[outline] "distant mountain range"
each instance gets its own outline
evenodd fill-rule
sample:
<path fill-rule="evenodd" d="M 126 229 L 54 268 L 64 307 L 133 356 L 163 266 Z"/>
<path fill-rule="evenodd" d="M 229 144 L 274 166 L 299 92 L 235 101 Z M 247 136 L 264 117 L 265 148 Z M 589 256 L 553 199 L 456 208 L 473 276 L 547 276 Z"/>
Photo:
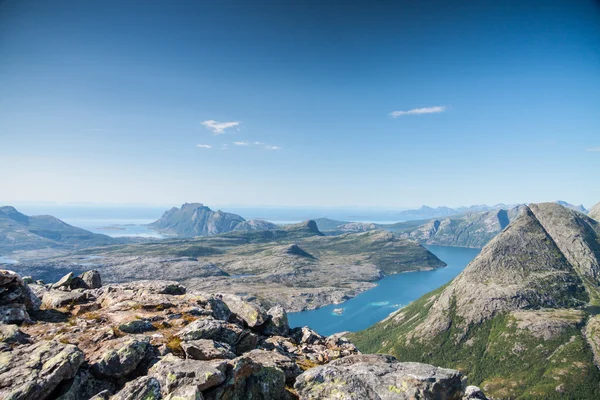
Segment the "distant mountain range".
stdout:
<path fill-rule="evenodd" d="M 600 305 L 600 223 L 581 213 L 554 203 L 523 205 L 519 215 L 485 247 L 457 278 L 393 314 L 385 320 L 352 337 L 361 351 L 391 354 L 403 361 L 423 361 L 451 368 L 458 368 L 469 376 L 470 382 L 481 386 L 491 398 L 600 398 L 600 375 L 597 368 L 600 364 L 600 315 L 595 311 Z"/>
<path fill-rule="evenodd" d="M 101 246 L 122 243 L 122 241 L 105 235 L 97 234 L 70 225 L 54 217 L 46 215 L 38 216 L 28 216 L 21 213 L 11 206 L 2 206 L 0 210 L 0 254 L 26 250 L 53 249 L 60 249 L 69 250 L 87 247 Z"/>

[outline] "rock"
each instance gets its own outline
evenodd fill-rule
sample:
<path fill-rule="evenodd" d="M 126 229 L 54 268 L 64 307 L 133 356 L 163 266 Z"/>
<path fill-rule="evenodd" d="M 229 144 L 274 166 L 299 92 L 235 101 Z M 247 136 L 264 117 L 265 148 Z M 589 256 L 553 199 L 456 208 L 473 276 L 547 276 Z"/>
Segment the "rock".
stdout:
<path fill-rule="evenodd" d="M 203 400 L 203 396 L 201 392 L 197 387 L 193 386 L 183 386 L 185 387 L 178 388 L 172 393 L 169 394 L 163 399 L 168 400 Z"/>
<path fill-rule="evenodd" d="M 147 341 L 142 341 L 133 339 L 121 340 L 108 341 L 106 345 L 99 350 L 102 354 L 100 359 L 91 366 L 93 372 L 98 375 L 105 377 L 118 378 L 129 374 L 135 370 L 145 357 L 150 345 Z"/>
<path fill-rule="evenodd" d="M 267 311 L 268 319 L 265 324 L 261 326 L 260 332 L 267 335 L 275 335 L 286 336 L 289 332 L 289 326 L 287 314 L 284 308 L 280 305 L 276 305 Z"/>
<path fill-rule="evenodd" d="M 108 393 L 113 391 L 115 385 L 109 381 L 96 379 L 88 370 L 80 370 L 78 374 L 70 381 L 65 382 L 62 386 L 64 387 L 56 398 L 56 400 L 72 400 L 89 399 L 106 392 L 106 396 L 102 399 L 109 397 Z"/>
<path fill-rule="evenodd" d="M 201 339 L 199 340 L 194 340 L 182 342 L 181 346 L 186 356 L 186 358 L 198 360 L 227 359 L 232 359 L 237 356 L 232 351 L 230 346 L 210 339 Z"/>
<path fill-rule="evenodd" d="M 162 280 L 137 280 L 130 282 L 122 283 L 114 286 L 123 290 L 133 290 L 153 294 L 182 295 L 186 293 L 186 288 L 176 281 Z"/>
<path fill-rule="evenodd" d="M 475 386 L 467 386 L 466 390 L 465 388 L 465 393 L 462 399 L 463 400 L 488 400 L 488 399 L 480 388 Z"/>
<path fill-rule="evenodd" d="M 53 341 L 40 341 L 30 346 L 24 346 L 16 348 L 9 352 L 0 353 L 0 398 L 15 400 L 39 400 L 47 398 L 61 383 L 74 377 L 84 360 L 84 354 L 75 346 Z"/>
<path fill-rule="evenodd" d="M 290 331 L 290 334 L 296 339 L 298 343 L 309 344 L 314 344 L 318 342 L 321 342 L 325 339 L 321 335 L 316 332 L 308 327 L 304 326 L 306 327 L 296 328 Z"/>
<path fill-rule="evenodd" d="M 411 399 L 415 398 L 434 399 L 461 399 L 463 392 L 463 376 L 459 371 L 440 368 L 425 364 L 415 363 L 401 363 L 391 356 L 383 355 L 352 355 L 332 362 L 326 365 L 310 369 L 298 377 L 294 386 L 298 393 L 300 399 L 326 399 L 341 398 L 349 400 L 360 399 Z"/>
<path fill-rule="evenodd" d="M 33 284 L 34 282 L 32 277 L 30 276 L 23 276 L 22 279 L 24 283 L 29 284 Z"/>
<path fill-rule="evenodd" d="M 20 331 L 17 325 L 9 324 L 0 324 L 0 342 L 5 343 L 26 343 L 26 335 Z"/>
<path fill-rule="evenodd" d="M 59 281 L 55 283 L 51 286 L 53 289 L 57 289 L 63 287 L 69 287 L 72 281 L 74 276 L 73 272 L 69 272 L 69 273 L 62 277 Z"/>
<path fill-rule="evenodd" d="M 184 340 L 210 339 L 234 346 L 238 343 L 243 331 L 239 326 L 219 320 L 207 319 L 200 319 L 193 322 L 177 333 L 177 336 Z"/>
<path fill-rule="evenodd" d="M 66 291 L 56 290 L 49 290 L 43 294 L 42 301 L 42 305 L 47 309 L 62 308 L 60 307 L 70 306 L 87 301 L 88 297 L 86 293 L 82 293 Z"/>
<path fill-rule="evenodd" d="M 198 303 L 202 305 L 209 308 L 214 318 L 219 320 L 228 321 L 231 315 L 231 311 L 225 302 L 218 297 L 213 295 L 204 294 L 199 297 Z"/>
<path fill-rule="evenodd" d="M 247 357 L 240 357 L 231 361 L 228 369 L 226 383 L 204 393 L 206 400 L 220 399 L 241 400 L 249 399 L 258 400 L 274 400 L 286 398 L 285 383 L 285 376 L 283 371 L 278 368 L 265 366 Z"/>
<path fill-rule="evenodd" d="M 248 331 L 244 331 L 239 340 L 235 348 L 236 355 L 241 355 L 246 352 L 250 351 L 256 348 L 258 344 L 259 340 L 259 336 L 252 332 Z"/>
<path fill-rule="evenodd" d="M 82 274 L 79 276 L 85 284 L 89 289 L 96 289 L 102 287 L 102 283 L 100 273 L 96 270 L 89 270 L 91 271 L 86 271 Z"/>
<path fill-rule="evenodd" d="M 114 400 L 157 400 L 162 398 L 160 384 L 158 380 L 154 378 L 146 376 L 143 376 L 129 382 L 116 394 L 109 399 Z"/>
<path fill-rule="evenodd" d="M 148 375 L 155 378 L 160 382 L 163 394 L 170 394 L 175 392 L 179 388 L 190 386 L 197 388 L 200 392 L 219 385 L 225 381 L 226 362 L 217 360 L 213 361 L 187 360 L 180 359 L 172 354 L 168 354 L 157 363 L 150 368 Z"/>
<path fill-rule="evenodd" d="M 118 328 L 123 332 L 133 334 L 138 333 L 142 333 L 156 330 L 156 329 L 151 322 L 144 320 L 133 320 L 120 325 Z"/>
<path fill-rule="evenodd" d="M 231 311 L 242 319 L 251 328 L 264 324 L 267 320 L 268 316 L 264 309 L 260 305 L 245 301 L 238 296 L 227 294 L 222 294 L 221 297 Z"/>
<path fill-rule="evenodd" d="M 244 354 L 244 357 L 250 358 L 255 362 L 267 367 L 278 368 L 284 372 L 287 383 L 293 383 L 297 376 L 299 376 L 303 372 L 297 364 L 290 358 L 281 354 L 276 351 L 268 351 L 260 349 L 256 349 Z"/>
<path fill-rule="evenodd" d="M 23 304 L 10 304 L 12 305 L 0 306 L 0 322 L 8 324 L 20 324 L 30 320 L 29 314 L 27 313 Z"/>

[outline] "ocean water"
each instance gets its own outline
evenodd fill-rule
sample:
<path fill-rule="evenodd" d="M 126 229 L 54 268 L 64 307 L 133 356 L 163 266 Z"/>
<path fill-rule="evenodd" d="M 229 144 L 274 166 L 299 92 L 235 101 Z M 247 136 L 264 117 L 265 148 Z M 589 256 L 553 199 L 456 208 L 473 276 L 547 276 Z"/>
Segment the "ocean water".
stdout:
<path fill-rule="evenodd" d="M 289 322 L 291 327 L 308 326 L 324 336 L 343 331 L 356 331 L 364 329 L 385 318 L 391 313 L 417 299 L 423 295 L 447 283 L 460 273 L 473 258 L 479 253 L 479 249 L 438 246 L 427 246 L 427 248 L 439 258 L 448 264 L 446 267 L 430 271 L 419 271 L 387 276 L 378 282 L 378 286 L 360 294 L 344 303 L 336 305 L 330 305 L 314 310 L 288 314 Z"/>

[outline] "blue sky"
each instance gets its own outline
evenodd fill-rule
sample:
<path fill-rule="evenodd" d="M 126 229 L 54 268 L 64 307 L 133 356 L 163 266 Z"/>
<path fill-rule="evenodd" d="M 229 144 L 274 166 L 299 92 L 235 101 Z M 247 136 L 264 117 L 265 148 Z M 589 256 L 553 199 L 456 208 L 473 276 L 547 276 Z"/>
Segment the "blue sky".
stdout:
<path fill-rule="evenodd" d="M 588 206 L 600 201 L 600 5 L 594 1 L 368 1 L 361 2 L 307 1 L 196 1 L 78 0 L 32 1 L 0 0 L 0 202 L 34 201 L 175 204 L 197 201 L 209 204 L 413 207 L 421 204 L 457 206 L 461 205 L 565 200 Z"/>

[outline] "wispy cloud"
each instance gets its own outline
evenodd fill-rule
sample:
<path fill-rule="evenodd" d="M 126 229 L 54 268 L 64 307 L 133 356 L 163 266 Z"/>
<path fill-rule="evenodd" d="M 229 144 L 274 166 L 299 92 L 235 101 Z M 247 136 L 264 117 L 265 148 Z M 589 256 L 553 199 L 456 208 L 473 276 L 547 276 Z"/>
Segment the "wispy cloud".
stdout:
<path fill-rule="evenodd" d="M 446 111 L 447 107 L 445 106 L 433 106 L 435 107 L 417 108 L 413 109 L 404 111 L 394 111 L 390 113 L 390 117 L 396 118 L 407 115 L 420 115 L 425 114 L 440 113 Z"/>
<path fill-rule="evenodd" d="M 203 144 L 197 144 L 196 146 L 199 148 L 204 148 L 209 149 L 213 147 L 211 145 Z"/>
<path fill-rule="evenodd" d="M 214 135 L 224 134 L 226 129 L 228 129 L 239 126 L 240 122 L 236 121 L 226 122 L 221 122 L 213 120 L 206 120 L 201 123 L 208 129 L 212 131 Z"/>
<path fill-rule="evenodd" d="M 221 148 L 221 150 L 227 150 L 229 149 L 229 145 L 227 144 L 223 144 Z"/>
<path fill-rule="evenodd" d="M 586 152 L 600 152 L 600 147 L 593 147 L 585 149 Z"/>
<path fill-rule="evenodd" d="M 264 142 L 254 141 L 255 142 L 243 141 L 237 141 L 232 143 L 237 146 L 252 147 L 261 147 L 266 150 L 279 150 L 282 148 L 281 146 L 271 145 Z"/>

